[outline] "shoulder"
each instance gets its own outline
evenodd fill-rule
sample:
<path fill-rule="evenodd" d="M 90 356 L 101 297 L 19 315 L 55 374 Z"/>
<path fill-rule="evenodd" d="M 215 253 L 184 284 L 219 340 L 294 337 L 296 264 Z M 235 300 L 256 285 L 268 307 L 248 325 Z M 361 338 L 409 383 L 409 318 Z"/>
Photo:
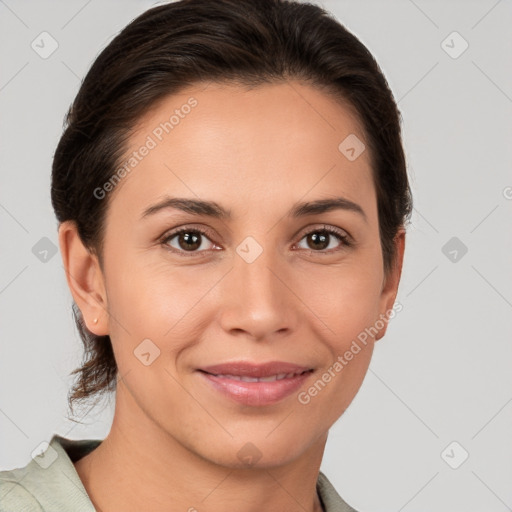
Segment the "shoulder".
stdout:
<path fill-rule="evenodd" d="M 23 480 L 27 474 L 28 469 L 27 466 L 23 468 L 7 471 L 0 471 L 0 512 L 37 512 L 44 511 L 37 499 L 23 486 Z"/>
<path fill-rule="evenodd" d="M 83 512 L 94 512 L 94 508 L 78 475 L 74 466 L 73 461 L 96 447 L 102 441 L 96 440 L 85 440 L 77 441 L 66 439 L 58 435 L 54 435 L 50 443 L 44 443 L 41 452 L 33 457 L 28 464 L 23 467 L 5 471 L 0 471 L 0 512 L 62 512 L 76 510 Z"/>
<path fill-rule="evenodd" d="M 359 512 L 351 507 L 348 503 L 343 500 L 334 487 L 328 479 L 325 474 L 320 471 L 317 481 L 317 491 L 323 503 L 325 512 Z"/>

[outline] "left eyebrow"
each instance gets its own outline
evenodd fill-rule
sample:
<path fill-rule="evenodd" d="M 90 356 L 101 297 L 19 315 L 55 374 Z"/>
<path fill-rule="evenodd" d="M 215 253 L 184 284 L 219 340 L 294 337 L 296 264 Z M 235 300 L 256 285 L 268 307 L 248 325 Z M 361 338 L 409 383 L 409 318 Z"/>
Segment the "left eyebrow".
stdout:
<path fill-rule="evenodd" d="M 331 199 L 321 199 L 310 202 L 298 203 L 290 210 L 289 215 L 290 216 L 295 218 L 308 215 L 315 215 L 339 209 L 356 212 L 363 217 L 365 221 L 367 221 L 367 217 L 362 207 L 358 204 L 342 197 L 336 197 Z"/>

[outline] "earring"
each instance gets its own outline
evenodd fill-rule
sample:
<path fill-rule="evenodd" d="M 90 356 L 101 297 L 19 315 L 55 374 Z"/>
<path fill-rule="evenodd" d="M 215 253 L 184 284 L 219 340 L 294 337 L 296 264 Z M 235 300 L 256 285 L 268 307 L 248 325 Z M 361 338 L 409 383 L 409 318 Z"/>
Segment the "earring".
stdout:
<path fill-rule="evenodd" d="M 96 318 L 94 318 L 93 323 L 96 324 L 98 323 L 98 319 Z"/>

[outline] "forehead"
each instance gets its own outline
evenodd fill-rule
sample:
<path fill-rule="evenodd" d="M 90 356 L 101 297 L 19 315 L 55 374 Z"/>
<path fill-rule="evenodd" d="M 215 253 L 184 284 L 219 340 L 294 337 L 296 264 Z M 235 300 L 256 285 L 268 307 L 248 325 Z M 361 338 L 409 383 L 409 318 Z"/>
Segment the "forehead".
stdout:
<path fill-rule="evenodd" d="M 276 84 L 266 84 L 251 89 L 236 85 L 218 84 L 196 85 L 161 100 L 139 122 L 131 137 L 123 163 L 131 162 L 115 193 L 115 202 L 123 202 L 125 208 L 139 211 L 150 201 L 169 194 L 191 197 L 212 198 L 236 211 L 245 212 L 250 206 L 247 201 L 266 198 L 270 202 L 294 202 L 299 198 L 340 193 L 350 200 L 372 200 L 374 191 L 369 151 L 364 150 L 357 159 L 349 159 L 343 151 L 348 143 L 364 144 L 365 136 L 357 116 L 352 108 L 311 86 L 296 81 Z"/>

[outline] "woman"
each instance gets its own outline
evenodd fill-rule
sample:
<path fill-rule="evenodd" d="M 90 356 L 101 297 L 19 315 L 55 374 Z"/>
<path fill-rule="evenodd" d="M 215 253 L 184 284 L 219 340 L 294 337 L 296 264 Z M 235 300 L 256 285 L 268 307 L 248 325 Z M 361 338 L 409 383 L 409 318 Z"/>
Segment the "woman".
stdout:
<path fill-rule="evenodd" d="M 387 322 L 394 314 L 411 200 L 400 133 L 400 116 L 384 76 L 368 50 L 340 24 L 317 6 L 279 0 L 186 0 L 152 8 L 130 23 L 98 57 L 85 79 L 67 117 L 67 126 L 55 153 L 52 175 L 52 201 L 59 224 L 59 243 L 78 326 L 85 345 L 85 360 L 69 398 L 71 404 L 116 390 L 113 426 L 105 440 L 71 441 L 55 434 L 47 450 L 25 467 L 0 473 L 2 510 L 159 511 L 197 510 L 354 511 L 337 493 L 320 469 L 328 432 L 353 400 L 367 372 L 375 342 L 385 334 Z"/>

